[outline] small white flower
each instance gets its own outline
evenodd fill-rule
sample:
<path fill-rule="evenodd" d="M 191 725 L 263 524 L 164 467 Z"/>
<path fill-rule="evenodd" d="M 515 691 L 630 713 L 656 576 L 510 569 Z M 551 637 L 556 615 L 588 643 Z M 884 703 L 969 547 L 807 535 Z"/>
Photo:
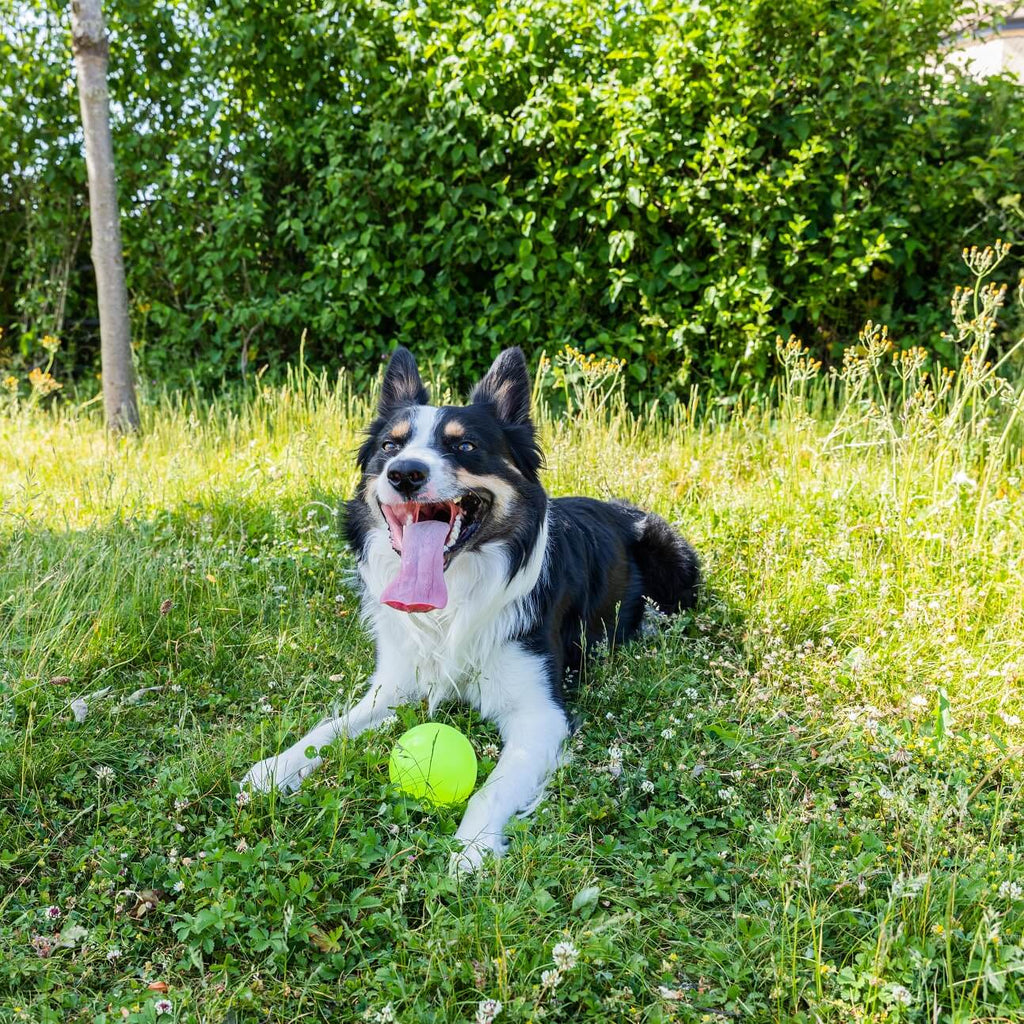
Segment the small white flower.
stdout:
<path fill-rule="evenodd" d="M 176 831 L 180 833 L 184 833 L 186 829 L 184 824 L 179 823 L 175 823 L 174 827 Z"/>
<path fill-rule="evenodd" d="M 882 800 L 887 801 L 892 799 L 895 795 L 891 789 L 884 785 L 879 786 L 879 795 Z"/>
<path fill-rule="evenodd" d="M 976 490 L 978 485 L 975 480 L 970 477 L 964 470 L 959 470 L 952 475 L 951 484 L 959 488 L 964 488 L 970 491 Z"/>
<path fill-rule="evenodd" d="M 696 688 L 690 687 L 684 691 L 686 697 L 692 700 L 699 698 L 699 692 Z"/>
<path fill-rule="evenodd" d="M 1014 727 L 1020 725 L 1021 721 L 1020 716 L 1013 714 L 1008 714 L 1004 712 L 999 712 L 999 716 L 1007 727 Z"/>
<path fill-rule="evenodd" d="M 650 779 L 644 779 L 640 785 L 641 792 L 649 795 L 655 791 L 655 785 Z"/>
<path fill-rule="evenodd" d="M 235 800 L 236 804 L 239 808 L 247 806 L 251 801 L 251 794 L 246 790 L 240 790 L 236 795 Z"/>
<path fill-rule="evenodd" d="M 491 999 L 480 1000 L 477 1008 L 476 1019 L 476 1024 L 491 1024 L 494 1020 L 501 1012 L 502 1008 L 502 1004 L 499 1000 Z"/>
<path fill-rule="evenodd" d="M 45 913 L 46 918 L 50 920 L 55 920 L 61 917 L 62 913 L 59 907 L 55 905 L 51 905 L 46 908 Z"/>
<path fill-rule="evenodd" d="M 927 708 L 929 704 L 929 700 L 925 695 L 917 694 L 910 698 L 909 703 L 911 707 L 918 710 L 922 710 Z"/>
<path fill-rule="evenodd" d="M 130 855 L 126 852 L 122 852 L 120 855 L 120 860 L 122 861 L 126 861 Z"/>
<path fill-rule="evenodd" d="M 663 739 L 670 740 L 675 737 L 675 730 L 672 728 L 667 728 L 661 731 L 661 735 Z"/>
<path fill-rule="evenodd" d="M 826 593 L 830 596 L 834 596 L 840 592 L 842 588 L 839 584 L 833 584 L 835 583 L 826 585 Z"/>
<path fill-rule="evenodd" d="M 543 971 L 541 977 L 542 987 L 554 989 L 559 985 L 562 979 L 562 972 L 557 968 Z"/>
<path fill-rule="evenodd" d="M 617 778 L 622 774 L 623 766 L 623 752 L 619 746 L 614 744 L 608 748 L 609 759 L 608 772 L 613 778 Z"/>
<path fill-rule="evenodd" d="M 183 880 L 179 879 L 174 884 L 172 888 L 174 892 L 179 893 L 184 890 L 184 884 Z"/>
<path fill-rule="evenodd" d="M 493 759 L 497 759 L 500 755 L 500 751 L 497 745 L 493 743 L 489 743 L 482 748 L 482 754 L 486 757 Z"/>
<path fill-rule="evenodd" d="M 376 1013 L 373 1018 L 375 1024 L 395 1024 L 397 1019 L 392 1004 L 388 1003 L 378 1011 Z"/>
<path fill-rule="evenodd" d="M 576 965 L 579 955 L 578 949 L 569 941 L 563 941 L 556 944 L 552 950 L 552 959 L 558 969 L 562 971 L 569 971 Z"/>
<path fill-rule="evenodd" d="M 186 809 L 189 805 L 189 800 L 181 798 L 177 798 L 174 802 L 174 808 L 176 812 L 180 812 Z"/>
<path fill-rule="evenodd" d="M 107 951 L 106 955 L 106 959 L 111 962 L 115 961 L 122 956 L 122 952 L 120 948 L 114 947 Z"/>
<path fill-rule="evenodd" d="M 1014 881 L 1007 880 L 1002 883 L 997 891 L 1000 898 L 1015 901 L 1019 900 L 1024 893 L 1024 889 L 1022 889 L 1021 885 Z"/>
<path fill-rule="evenodd" d="M 100 782 L 110 782 L 114 777 L 114 770 L 108 766 L 101 765 L 94 768 L 94 772 L 97 778 Z"/>
<path fill-rule="evenodd" d="M 167 999 L 160 999 L 155 1002 L 154 1007 L 155 1010 L 158 1015 L 170 1013 L 173 1009 L 173 1005 L 171 1001 Z"/>
<path fill-rule="evenodd" d="M 242 853 L 246 852 L 249 848 L 246 838 L 242 837 L 235 846 L 236 852 Z"/>
<path fill-rule="evenodd" d="M 735 796 L 735 790 L 731 787 L 723 787 L 717 790 L 717 796 L 723 803 L 728 804 L 733 803 Z"/>
<path fill-rule="evenodd" d="M 905 1006 L 910 1006 L 914 1000 L 911 993 L 905 986 L 898 984 L 892 984 L 889 989 L 889 993 L 892 1000 L 898 1004 Z"/>

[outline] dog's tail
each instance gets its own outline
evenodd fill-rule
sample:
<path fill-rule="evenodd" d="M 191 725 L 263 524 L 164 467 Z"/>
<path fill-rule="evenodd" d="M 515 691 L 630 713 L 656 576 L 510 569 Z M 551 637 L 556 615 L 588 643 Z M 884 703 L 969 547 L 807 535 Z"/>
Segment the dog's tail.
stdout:
<path fill-rule="evenodd" d="M 638 538 L 634 551 L 643 582 L 643 594 L 652 600 L 667 615 L 695 606 L 701 582 L 701 571 L 697 554 L 687 541 L 662 518 L 652 513 L 644 513 L 636 523 Z"/>

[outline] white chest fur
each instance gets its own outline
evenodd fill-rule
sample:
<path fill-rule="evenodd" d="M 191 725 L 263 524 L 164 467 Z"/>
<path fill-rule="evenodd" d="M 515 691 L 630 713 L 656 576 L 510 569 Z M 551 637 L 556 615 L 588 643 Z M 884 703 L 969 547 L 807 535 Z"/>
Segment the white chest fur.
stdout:
<path fill-rule="evenodd" d="M 431 711 L 444 701 L 457 696 L 489 717 L 503 706 L 501 660 L 508 657 L 506 641 L 519 633 L 530 620 L 532 593 L 544 570 L 547 544 L 546 518 L 528 563 L 509 581 L 506 554 L 500 542 L 487 543 L 474 551 L 458 554 L 445 575 L 449 598 L 446 608 L 422 613 L 406 613 L 380 603 L 381 593 L 399 571 L 400 557 L 393 551 L 386 528 L 373 530 L 359 568 L 364 585 L 363 610 L 380 652 L 403 661 L 414 671 L 417 688 L 427 696 Z"/>

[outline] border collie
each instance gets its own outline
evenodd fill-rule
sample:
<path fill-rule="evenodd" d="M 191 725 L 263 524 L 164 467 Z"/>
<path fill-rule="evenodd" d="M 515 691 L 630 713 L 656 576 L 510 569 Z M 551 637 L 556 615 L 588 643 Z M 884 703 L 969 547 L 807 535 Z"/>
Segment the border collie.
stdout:
<path fill-rule="evenodd" d="M 638 633 L 646 596 L 668 615 L 695 604 L 701 574 L 695 552 L 663 519 L 622 502 L 604 502 L 583 497 L 549 499 L 538 477 L 542 459 L 530 418 L 531 385 L 521 349 L 503 350 L 464 406 L 432 407 L 412 354 L 398 347 L 385 373 L 377 419 L 369 427 L 356 459 L 362 475 L 357 494 L 346 506 L 346 536 L 358 558 L 364 616 L 376 640 L 376 667 L 366 694 L 343 715 L 324 721 L 287 750 L 254 765 L 242 782 L 258 790 L 294 790 L 322 761 L 305 752 L 378 726 L 397 706 L 426 700 L 431 712 L 448 699 L 462 699 L 499 726 L 504 748 L 492 773 L 469 802 L 458 830 L 451 870 L 472 872 L 489 852 L 498 856 L 505 850 L 504 827 L 513 814 L 528 812 L 538 803 L 573 728 L 565 700 L 588 647 L 599 640 L 622 644 Z"/>

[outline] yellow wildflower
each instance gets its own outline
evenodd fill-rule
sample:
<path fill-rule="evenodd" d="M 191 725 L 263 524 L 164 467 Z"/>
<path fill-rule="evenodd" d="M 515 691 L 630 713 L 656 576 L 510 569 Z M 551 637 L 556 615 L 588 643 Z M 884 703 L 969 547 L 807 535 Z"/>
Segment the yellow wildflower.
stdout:
<path fill-rule="evenodd" d="M 63 385 L 54 378 L 49 372 L 40 370 L 38 367 L 32 370 L 29 375 L 29 380 L 34 392 L 43 397 L 47 396 L 62 388 Z"/>

